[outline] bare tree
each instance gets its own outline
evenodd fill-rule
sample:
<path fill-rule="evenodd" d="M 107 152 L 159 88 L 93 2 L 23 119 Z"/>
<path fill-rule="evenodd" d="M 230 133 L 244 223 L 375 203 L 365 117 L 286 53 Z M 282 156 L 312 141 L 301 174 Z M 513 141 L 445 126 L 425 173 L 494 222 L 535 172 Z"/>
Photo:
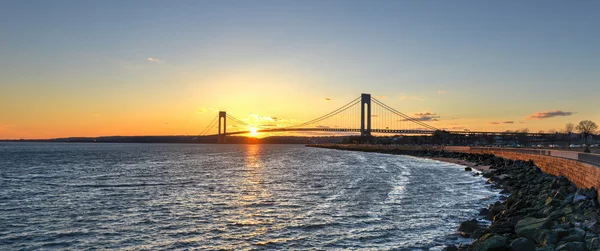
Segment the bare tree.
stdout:
<path fill-rule="evenodd" d="M 598 128 L 597 124 L 595 122 L 588 120 L 583 120 L 576 126 L 576 130 L 581 133 L 583 134 L 585 143 L 587 146 L 587 140 L 588 136 L 594 134 L 595 132 Z"/>
<path fill-rule="evenodd" d="M 567 145 L 570 149 L 570 144 L 571 134 L 573 133 L 575 126 L 574 124 L 569 122 L 565 126 L 565 133 L 567 136 Z"/>

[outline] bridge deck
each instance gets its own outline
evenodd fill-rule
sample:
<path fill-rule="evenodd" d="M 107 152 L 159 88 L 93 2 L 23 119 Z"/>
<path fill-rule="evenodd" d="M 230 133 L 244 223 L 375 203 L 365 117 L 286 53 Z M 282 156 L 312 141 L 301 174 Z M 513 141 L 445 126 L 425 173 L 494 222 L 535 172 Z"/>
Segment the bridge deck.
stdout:
<path fill-rule="evenodd" d="M 361 129 L 359 128 L 333 128 L 318 127 L 314 128 L 286 128 L 264 129 L 260 129 L 256 131 L 265 133 L 272 132 L 306 132 L 310 131 L 319 132 L 356 132 L 360 133 Z M 536 133 L 524 133 L 502 132 L 482 132 L 460 131 L 445 131 L 445 132 L 456 135 L 488 135 L 492 136 L 503 135 L 520 135 L 537 136 L 548 135 L 550 134 Z M 430 135 L 435 133 L 435 131 L 429 130 L 406 130 L 384 129 L 371 129 L 370 133 L 395 134 L 402 134 L 425 135 Z M 231 135 L 248 134 L 251 132 L 248 130 L 244 131 L 228 132 L 223 135 Z"/>

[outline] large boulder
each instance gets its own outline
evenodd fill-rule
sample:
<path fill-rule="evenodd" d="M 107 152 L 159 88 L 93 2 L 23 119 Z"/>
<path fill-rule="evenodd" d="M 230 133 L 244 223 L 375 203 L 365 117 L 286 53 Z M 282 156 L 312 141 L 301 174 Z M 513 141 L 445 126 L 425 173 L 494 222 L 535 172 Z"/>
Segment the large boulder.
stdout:
<path fill-rule="evenodd" d="M 484 208 L 480 210 L 479 216 L 480 216 L 484 219 L 488 220 L 492 220 L 493 216 L 493 214 L 486 208 Z"/>
<path fill-rule="evenodd" d="M 485 228 L 480 228 L 482 227 L 478 228 L 474 231 L 473 232 L 471 236 L 474 239 L 478 239 L 487 233 L 487 229 Z"/>
<path fill-rule="evenodd" d="M 521 237 L 516 239 L 511 243 L 510 248 L 511 250 L 526 251 L 535 251 L 536 249 L 535 245 L 533 241 L 526 238 Z"/>
<path fill-rule="evenodd" d="M 546 218 L 533 218 L 530 217 L 519 220 L 515 226 L 515 231 L 518 237 L 524 237 L 529 239 L 534 240 L 541 230 L 548 229 L 552 227 L 553 223 L 550 219 Z"/>
<path fill-rule="evenodd" d="M 589 197 L 587 198 L 596 199 L 598 197 L 598 193 L 596 189 L 594 188 L 596 187 L 591 187 L 590 189 L 586 191 L 585 196 Z"/>
<path fill-rule="evenodd" d="M 479 242 L 475 245 L 474 251 L 507 251 L 509 250 L 509 246 L 507 246 L 507 241 L 506 237 L 497 235 L 490 236 L 492 237 L 484 238 L 488 236 L 487 235 L 481 238 L 485 240 L 483 240 Z"/>
<path fill-rule="evenodd" d="M 600 248 L 600 238 L 596 237 L 595 238 L 591 238 L 586 241 L 587 242 L 586 245 L 589 250 L 599 250 Z"/>
<path fill-rule="evenodd" d="M 554 251 L 555 246 L 553 245 L 545 245 L 547 246 L 540 247 L 535 250 L 537 251 Z"/>
<path fill-rule="evenodd" d="M 584 195 L 580 194 L 575 194 L 574 199 L 573 197 L 572 203 L 577 203 L 581 201 L 585 200 L 588 198 Z"/>
<path fill-rule="evenodd" d="M 544 246 L 557 244 L 559 240 L 562 236 L 561 235 L 561 230 L 553 229 L 551 230 L 541 230 L 541 232 L 537 235 L 536 236 L 536 241 L 540 244 Z M 564 233 L 566 236 L 567 232 L 565 229 Z"/>
<path fill-rule="evenodd" d="M 455 247 L 457 246 L 451 244 L 451 245 L 446 246 L 442 251 L 459 251 L 458 247 Z"/>
<path fill-rule="evenodd" d="M 462 222 L 459 227 L 458 230 L 458 231 L 470 234 L 474 231 L 479 227 L 478 222 L 477 220 L 473 219 L 471 220 Z"/>
<path fill-rule="evenodd" d="M 571 228 L 566 231 L 567 232 L 566 236 L 563 237 L 559 240 L 562 242 L 584 242 L 585 240 L 585 234 L 586 234 L 585 230 L 578 228 Z"/>
<path fill-rule="evenodd" d="M 588 251 L 584 242 L 570 242 L 557 246 L 555 249 L 555 251 Z"/>

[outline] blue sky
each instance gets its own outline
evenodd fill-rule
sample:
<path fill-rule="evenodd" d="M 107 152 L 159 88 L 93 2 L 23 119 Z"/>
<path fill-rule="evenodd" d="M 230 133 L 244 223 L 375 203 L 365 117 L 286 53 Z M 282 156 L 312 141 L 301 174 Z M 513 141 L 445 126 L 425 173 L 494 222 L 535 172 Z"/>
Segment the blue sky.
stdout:
<path fill-rule="evenodd" d="M 233 111 L 237 114 L 275 114 L 301 120 L 318 116 L 331 110 L 364 92 L 386 97 L 386 103 L 409 115 L 426 111 L 440 115 L 438 126 L 448 126 L 450 118 L 462 118 L 452 124 L 476 130 L 501 130 L 528 127 L 534 130 L 561 129 L 565 123 L 588 119 L 600 121 L 600 116 L 593 104 L 600 93 L 600 1 L 410 1 L 5 1 L 0 9 L 0 72 L 1 98 L 0 138 L 12 136 L 65 135 L 63 128 L 91 128 L 77 133 L 94 135 L 130 133 L 115 128 L 110 131 L 99 131 L 91 125 L 127 120 L 131 125 L 167 121 L 179 121 L 180 127 L 148 129 L 147 133 L 190 133 L 213 116 L 195 114 L 195 110 L 211 107 Z M 569 115 L 539 120 L 524 119 L 534 113 L 555 110 L 574 112 Z M 508 120 L 523 121 L 503 128 L 489 122 Z M 320 102 L 324 96 L 332 99 L 326 104 Z M 41 130 L 33 125 L 40 124 L 50 129 Z M 285 102 L 287 106 L 273 106 Z"/>

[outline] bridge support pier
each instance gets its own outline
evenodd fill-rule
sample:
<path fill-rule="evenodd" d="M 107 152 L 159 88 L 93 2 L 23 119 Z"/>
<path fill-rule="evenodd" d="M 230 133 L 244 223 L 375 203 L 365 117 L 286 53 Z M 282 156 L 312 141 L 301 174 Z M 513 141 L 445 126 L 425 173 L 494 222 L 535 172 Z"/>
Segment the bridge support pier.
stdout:
<path fill-rule="evenodd" d="M 361 96 L 361 137 L 370 137 L 371 135 L 371 95 L 369 94 L 364 94 L 364 92 Z M 368 108 L 365 108 L 365 104 L 366 106 Z M 366 121 L 366 126 L 365 124 Z"/>
<path fill-rule="evenodd" d="M 225 141 L 226 131 L 226 120 L 227 114 L 226 116 L 226 111 L 219 111 L 219 116 L 218 127 L 219 125 L 218 132 L 218 141 L 217 143 L 221 144 L 227 142 Z M 221 128 L 223 129 L 221 132 Z"/>

